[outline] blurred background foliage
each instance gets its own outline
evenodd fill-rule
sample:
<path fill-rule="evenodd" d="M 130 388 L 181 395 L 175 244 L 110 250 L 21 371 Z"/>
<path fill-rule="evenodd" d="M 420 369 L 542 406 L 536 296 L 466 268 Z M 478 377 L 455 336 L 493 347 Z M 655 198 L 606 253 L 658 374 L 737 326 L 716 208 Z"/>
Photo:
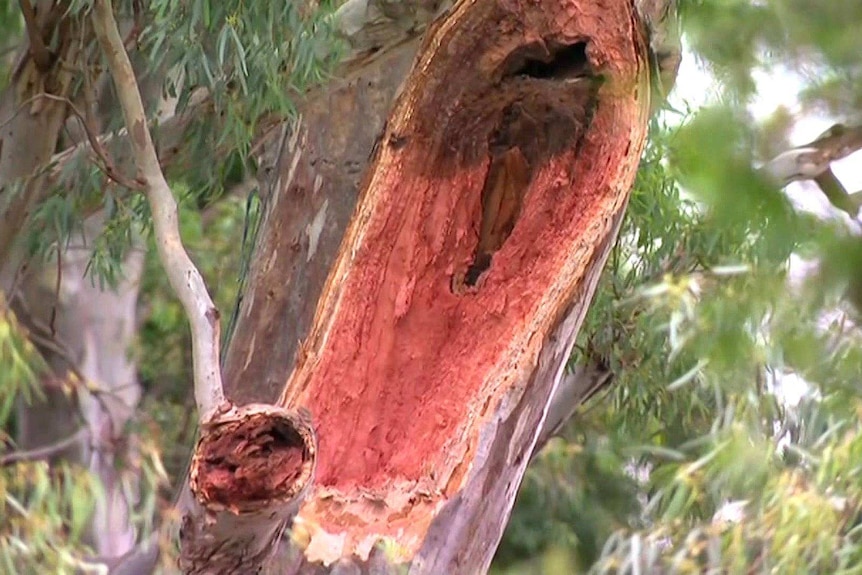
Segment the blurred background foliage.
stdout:
<path fill-rule="evenodd" d="M 623 228 L 602 279 L 571 362 L 600 357 L 614 372 L 614 385 L 596 395 L 530 464 L 492 573 L 862 573 L 862 417 L 862 348 L 855 322 L 858 311 L 846 301 L 846 285 L 859 272 L 857 239 L 844 220 L 803 211 L 756 169 L 773 154 L 818 136 L 812 132 L 796 138 L 793 131 L 812 118 L 849 123 L 862 121 L 862 4 L 857 0 L 686 0 L 679 2 L 688 62 L 669 105 L 654 120 Z M 192 142 L 187 168 L 172 176 L 181 197 L 182 235 L 226 319 L 232 313 L 258 205 L 255 191 L 241 185 L 256 168 L 242 161 L 256 118 L 270 109 L 290 110 L 290 94 L 325 76 L 328 40 L 319 34 L 328 4 L 302 14 L 288 3 L 215 3 L 197 0 L 188 3 L 152 2 L 155 23 L 146 36 L 153 66 L 180 65 L 191 78 L 215 89 L 224 124 L 203 126 Z M 167 503 L 170 493 L 159 480 L 161 460 L 174 487 L 179 480 L 194 431 L 188 327 L 150 248 L 140 304 L 142 321 L 136 353 L 144 394 L 141 433 L 150 444 L 151 499 L 141 516 Z M 0 517 L 19 507 L 22 521 L 0 527 L 0 548 L 21 543 L 43 551 L 47 569 L 74 561 L 81 522 L 91 507 L 96 487 L 79 471 L 25 463 L 0 471 Z M 10 429 L 10 402 L 33 391 L 31 371 L 39 366 L 14 327 L 14 316 L 0 309 L 0 429 Z M 769 115 L 754 115 L 751 105 L 769 85 L 771 75 L 791 76 L 800 94 L 798 107 L 778 107 Z M 21 22 L 15 5 L 0 3 L 0 86 L 10 67 L 8 52 L 20 38 Z M 233 161 L 216 170 L 204 159 L 215 144 L 238 150 Z M 296 41 L 281 42 L 272 22 L 282 22 Z M 824 263 L 805 276 L 801 260 Z M 691 86 L 708 78 L 715 85 Z"/>

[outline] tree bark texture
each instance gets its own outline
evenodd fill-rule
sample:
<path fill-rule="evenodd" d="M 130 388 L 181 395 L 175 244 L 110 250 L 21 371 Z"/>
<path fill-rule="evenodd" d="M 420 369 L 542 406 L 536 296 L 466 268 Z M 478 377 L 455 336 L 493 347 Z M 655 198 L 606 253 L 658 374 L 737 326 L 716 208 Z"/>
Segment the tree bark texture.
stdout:
<path fill-rule="evenodd" d="M 477 573 L 488 569 L 552 397 L 620 224 L 645 138 L 649 100 L 646 40 L 630 1 L 603 2 L 499 0 L 495 2 L 461 2 L 430 29 L 384 127 L 381 121 L 412 51 L 409 43 L 305 104 L 301 121 L 269 142 L 275 161 L 265 219 L 225 370 L 226 387 L 234 402 L 278 400 L 279 406 L 309 409 L 319 439 L 315 482 L 298 516 L 310 538 L 290 572 L 312 572 L 352 560 L 361 571 L 369 571 L 376 543 L 387 542 L 388 561 L 410 564 L 415 573 Z M 362 171 L 373 141 L 370 167 Z M 352 209 L 358 181 L 359 204 Z"/>
<path fill-rule="evenodd" d="M 0 97 L 0 288 L 8 294 L 14 283 L 22 257 L 22 251 L 17 242 L 21 223 L 28 219 L 42 194 L 45 178 L 33 177 L 19 190 L 13 189 L 12 182 L 31 175 L 49 161 L 56 148 L 60 133 L 67 114 L 67 106 L 63 99 L 69 97 L 74 77 L 73 67 L 80 64 L 82 56 L 81 48 L 86 42 L 89 31 L 73 19 L 63 17 L 67 5 L 50 1 L 35 2 L 35 16 L 32 24 L 39 36 L 39 40 L 29 40 L 26 48 L 21 50 L 12 73 L 9 86 Z M 41 45 L 53 37 L 57 43 L 48 62 L 33 56 L 34 45 Z"/>

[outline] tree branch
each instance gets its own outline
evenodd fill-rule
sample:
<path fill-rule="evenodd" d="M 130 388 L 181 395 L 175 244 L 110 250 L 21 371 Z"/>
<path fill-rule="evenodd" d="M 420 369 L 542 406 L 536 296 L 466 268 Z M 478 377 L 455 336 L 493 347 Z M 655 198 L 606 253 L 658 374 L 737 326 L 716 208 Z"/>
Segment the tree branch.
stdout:
<path fill-rule="evenodd" d="M 151 210 L 158 253 L 169 280 L 180 300 L 191 325 L 195 396 L 201 422 L 208 421 L 225 402 L 220 370 L 219 352 L 220 338 L 219 314 L 209 295 L 201 275 L 185 251 L 179 234 L 177 204 L 163 174 L 152 140 L 136 79 L 114 17 L 110 0 L 96 0 L 93 5 L 92 20 L 97 39 L 106 57 L 116 88 L 131 142 L 135 161 Z"/>
<path fill-rule="evenodd" d="M 841 124 L 835 124 L 815 140 L 807 144 L 783 152 L 766 163 L 761 169 L 767 174 L 783 186 L 795 181 L 816 179 L 830 169 L 830 164 L 835 161 L 846 157 L 862 148 L 862 125 L 848 127 Z"/>
<path fill-rule="evenodd" d="M 16 110 L 15 114 L 2 124 L 8 123 L 27 106 L 41 98 L 61 102 L 67 105 L 74 115 L 80 122 L 89 143 L 90 147 L 101 163 L 97 165 L 109 179 L 120 185 L 133 190 L 142 190 L 143 186 L 140 182 L 132 180 L 124 176 L 116 167 L 104 146 L 99 136 L 93 128 L 92 124 L 84 113 L 68 98 L 64 96 L 58 96 L 45 92 L 41 92 L 23 101 Z"/>
<path fill-rule="evenodd" d="M 75 444 L 80 440 L 91 435 L 88 428 L 82 427 L 75 433 L 55 443 L 40 448 L 24 451 L 16 451 L 0 456 L 0 466 L 5 466 L 24 461 L 33 461 L 46 459 L 58 453 Z"/>
<path fill-rule="evenodd" d="M 552 437 L 556 436 L 575 413 L 578 407 L 584 404 L 599 391 L 613 382 L 614 375 L 607 365 L 590 358 L 572 372 L 563 375 L 549 403 L 546 416 L 533 451 L 534 458 Z"/>
<path fill-rule="evenodd" d="M 18 0 L 27 30 L 30 45 L 29 51 L 34 60 L 38 69 L 42 72 L 48 71 L 52 63 L 52 56 L 44 42 L 36 19 L 36 15 L 33 7 L 28 0 Z"/>
<path fill-rule="evenodd" d="M 844 186 L 837 178 L 831 168 L 827 167 L 825 171 L 814 178 L 814 180 L 834 207 L 844 211 L 852 217 L 856 216 L 859 207 L 850 196 Z"/>

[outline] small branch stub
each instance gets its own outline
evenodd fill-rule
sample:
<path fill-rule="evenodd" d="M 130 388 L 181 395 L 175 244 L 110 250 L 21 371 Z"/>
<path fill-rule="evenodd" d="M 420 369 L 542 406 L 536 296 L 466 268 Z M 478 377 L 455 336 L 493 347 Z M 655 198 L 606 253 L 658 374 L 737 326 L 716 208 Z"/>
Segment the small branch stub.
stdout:
<path fill-rule="evenodd" d="M 316 459 L 316 439 L 307 414 L 267 405 L 252 405 L 233 407 L 204 425 L 193 459 L 190 481 L 192 491 L 200 504 L 214 511 L 227 509 L 237 515 L 266 508 L 275 503 L 288 503 L 296 499 L 311 483 Z"/>
<path fill-rule="evenodd" d="M 202 428 L 191 466 L 189 484 L 194 504 L 199 510 L 185 516 L 180 531 L 181 553 L 180 566 L 184 573 L 237 573 L 256 572 L 272 555 L 283 531 L 296 515 L 312 484 L 317 458 L 317 439 L 307 410 L 291 410 L 263 404 L 251 404 L 239 407 L 226 403 Z"/>

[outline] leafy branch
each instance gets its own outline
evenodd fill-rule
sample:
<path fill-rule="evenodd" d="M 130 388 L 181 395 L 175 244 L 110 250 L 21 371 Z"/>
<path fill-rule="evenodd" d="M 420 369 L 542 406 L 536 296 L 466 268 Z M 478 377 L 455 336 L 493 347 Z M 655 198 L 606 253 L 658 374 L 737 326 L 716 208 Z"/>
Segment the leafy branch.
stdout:
<path fill-rule="evenodd" d="M 92 21 L 99 44 L 107 59 L 109 69 L 115 85 L 132 146 L 135 165 L 151 210 L 158 254 L 172 287 L 179 297 L 191 326 L 193 367 L 195 396 L 200 421 L 208 421 L 225 401 L 221 377 L 219 355 L 220 333 L 219 313 L 212 301 L 200 273 L 186 252 L 179 233 L 177 204 L 162 171 L 149 129 L 137 81 L 116 22 L 110 0 L 98 0 L 93 3 Z"/>

